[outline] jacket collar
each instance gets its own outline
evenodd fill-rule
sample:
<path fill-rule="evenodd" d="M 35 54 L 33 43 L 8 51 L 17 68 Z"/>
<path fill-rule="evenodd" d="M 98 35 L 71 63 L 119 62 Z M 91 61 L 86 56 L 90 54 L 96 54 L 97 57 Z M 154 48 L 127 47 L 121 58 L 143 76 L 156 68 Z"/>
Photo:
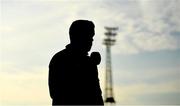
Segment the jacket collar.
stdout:
<path fill-rule="evenodd" d="M 68 50 L 72 55 L 81 56 L 88 56 L 88 53 L 84 53 L 78 50 L 77 51 L 77 47 L 76 49 L 73 45 L 69 44 L 67 45 L 66 46 L 66 50 Z"/>

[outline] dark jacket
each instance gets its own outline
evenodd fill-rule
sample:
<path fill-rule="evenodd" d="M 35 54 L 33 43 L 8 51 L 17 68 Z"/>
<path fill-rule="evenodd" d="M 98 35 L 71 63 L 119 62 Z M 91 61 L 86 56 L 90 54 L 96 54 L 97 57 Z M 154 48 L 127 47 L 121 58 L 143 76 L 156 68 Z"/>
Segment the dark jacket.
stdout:
<path fill-rule="evenodd" d="M 103 105 L 103 100 L 101 95 L 101 91 L 98 77 L 98 73 L 97 66 L 93 64 L 93 63 L 90 58 L 87 54 L 82 54 L 75 51 L 68 45 L 65 49 L 55 54 L 50 62 L 49 67 L 49 85 L 50 95 L 53 100 L 53 104 L 56 105 Z"/>

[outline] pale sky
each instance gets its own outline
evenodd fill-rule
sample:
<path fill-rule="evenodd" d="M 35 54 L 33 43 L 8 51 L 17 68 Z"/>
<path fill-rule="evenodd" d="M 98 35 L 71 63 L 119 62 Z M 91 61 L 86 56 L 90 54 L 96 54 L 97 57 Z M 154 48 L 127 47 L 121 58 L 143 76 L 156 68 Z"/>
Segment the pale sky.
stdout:
<path fill-rule="evenodd" d="M 1 12 L 0 17 L 0 85 L 0 105 L 6 106 L 15 105 L 51 105 L 51 100 L 48 89 L 48 65 L 50 60 L 55 53 L 65 48 L 65 47 L 69 42 L 68 30 L 70 25 L 74 20 L 81 19 L 92 20 L 95 24 L 95 28 L 96 34 L 94 38 L 93 48 L 89 53 L 93 51 L 100 51 L 102 58 L 102 63 L 98 66 L 99 70 L 99 76 L 102 90 L 104 95 L 105 60 L 105 48 L 102 44 L 105 31 L 104 26 L 115 27 L 119 27 L 116 38 L 116 43 L 112 48 L 112 64 L 114 88 L 114 94 L 117 104 L 140 105 L 180 105 L 180 19 L 180 0 L 1 0 L 0 5 Z"/>

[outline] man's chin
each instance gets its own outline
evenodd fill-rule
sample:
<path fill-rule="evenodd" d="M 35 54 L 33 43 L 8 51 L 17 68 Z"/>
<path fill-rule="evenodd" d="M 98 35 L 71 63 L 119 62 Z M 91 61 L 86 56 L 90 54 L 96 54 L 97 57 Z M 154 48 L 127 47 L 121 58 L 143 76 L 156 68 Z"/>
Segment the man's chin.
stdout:
<path fill-rule="evenodd" d="M 86 50 L 88 49 L 84 50 L 83 49 L 83 53 L 87 53 L 91 50 L 90 49 Z"/>

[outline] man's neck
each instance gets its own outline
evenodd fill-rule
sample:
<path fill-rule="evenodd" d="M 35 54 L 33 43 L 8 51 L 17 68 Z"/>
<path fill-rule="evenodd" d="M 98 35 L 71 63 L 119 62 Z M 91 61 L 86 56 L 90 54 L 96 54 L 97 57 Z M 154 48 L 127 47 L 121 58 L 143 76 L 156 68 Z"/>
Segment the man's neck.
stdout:
<path fill-rule="evenodd" d="M 70 43 L 70 45 L 69 43 L 66 47 L 66 49 L 70 50 L 73 54 L 78 55 L 83 55 L 81 56 L 86 55 L 87 57 L 88 53 L 89 52 L 85 52 L 80 49 L 79 49 L 77 45 L 74 45 Z"/>

